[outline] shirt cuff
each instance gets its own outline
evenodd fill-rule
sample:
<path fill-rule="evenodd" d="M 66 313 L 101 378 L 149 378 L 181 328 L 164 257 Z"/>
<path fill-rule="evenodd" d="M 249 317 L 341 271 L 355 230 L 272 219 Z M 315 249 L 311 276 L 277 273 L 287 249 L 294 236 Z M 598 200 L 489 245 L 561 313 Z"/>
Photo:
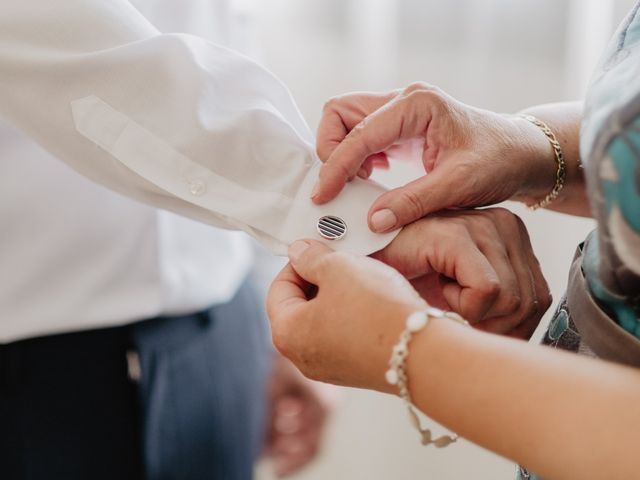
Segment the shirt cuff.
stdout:
<path fill-rule="evenodd" d="M 368 212 L 372 204 L 379 196 L 387 191 L 385 187 L 371 180 L 364 180 L 358 177 L 346 185 L 342 192 L 334 200 L 322 205 L 315 205 L 311 199 L 311 193 L 318 178 L 321 163 L 317 162 L 311 167 L 298 191 L 278 237 L 288 245 L 298 239 L 310 239 L 320 241 L 335 250 L 348 252 L 361 255 L 367 255 L 382 249 L 394 239 L 401 229 L 382 234 L 372 232 L 368 225 Z M 276 254 L 285 255 L 286 251 L 275 250 Z"/>
<path fill-rule="evenodd" d="M 197 162 L 174 149 L 171 145 L 123 113 L 118 111 L 96 96 L 89 96 L 72 101 L 72 111 L 76 128 L 84 136 L 109 153 L 129 170 L 151 183 L 167 194 L 182 201 L 179 213 L 193 215 L 193 206 L 208 210 L 228 227 L 241 228 L 251 233 L 277 255 L 286 255 L 288 245 L 298 239 L 314 239 L 323 242 L 334 249 L 364 255 L 380 250 L 393 240 L 399 230 L 384 234 L 373 233 L 368 227 L 367 216 L 370 206 L 386 189 L 375 182 L 358 178 L 347 184 L 341 193 L 331 202 L 318 206 L 311 201 L 310 196 L 319 175 L 321 162 L 314 158 L 312 147 L 301 141 L 298 155 L 287 157 L 291 167 L 284 171 L 275 169 L 269 174 L 251 181 L 239 174 L 241 167 L 251 166 L 251 162 L 262 158 L 244 158 L 246 163 L 237 162 L 236 179 L 232 180 L 214 171 L 215 163 L 210 167 Z"/>

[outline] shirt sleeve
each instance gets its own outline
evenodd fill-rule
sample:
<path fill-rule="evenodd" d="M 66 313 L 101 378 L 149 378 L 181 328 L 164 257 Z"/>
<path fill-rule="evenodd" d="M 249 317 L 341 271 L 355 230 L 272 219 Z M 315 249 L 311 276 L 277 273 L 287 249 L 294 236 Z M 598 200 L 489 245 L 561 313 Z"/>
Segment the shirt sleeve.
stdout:
<path fill-rule="evenodd" d="M 335 200 L 321 207 L 308 200 L 320 166 L 314 151 L 314 139 L 285 86 L 268 71 L 246 57 L 195 36 L 179 34 L 162 34 L 125 0 L 7 0 L 0 3 L 0 115 L 81 174 L 109 188 L 143 202 L 217 226 L 247 231 L 276 254 L 285 254 L 287 245 L 298 238 L 315 238 L 329 243 L 333 248 L 366 254 L 384 247 L 396 233 L 381 235 L 369 232 L 365 215 L 372 201 L 385 190 L 373 182 L 356 180 Z"/>

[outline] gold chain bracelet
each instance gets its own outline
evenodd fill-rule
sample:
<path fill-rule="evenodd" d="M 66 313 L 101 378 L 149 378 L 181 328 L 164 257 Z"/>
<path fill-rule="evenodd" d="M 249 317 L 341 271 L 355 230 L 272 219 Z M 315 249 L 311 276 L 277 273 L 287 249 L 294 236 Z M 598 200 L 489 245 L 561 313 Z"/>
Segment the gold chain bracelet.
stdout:
<path fill-rule="evenodd" d="M 566 177 L 566 165 L 562 148 L 555 135 L 547 124 L 536 117 L 528 114 L 519 114 L 520 117 L 532 123 L 540 129 L 550 142 L 553 149 L 557 167 L 555 183 L 553 189 L 541 200 L 529 206 L 530 209 L 535 210 L 540 208 L 544 208 L 557 198 L 565 183 Z"/>

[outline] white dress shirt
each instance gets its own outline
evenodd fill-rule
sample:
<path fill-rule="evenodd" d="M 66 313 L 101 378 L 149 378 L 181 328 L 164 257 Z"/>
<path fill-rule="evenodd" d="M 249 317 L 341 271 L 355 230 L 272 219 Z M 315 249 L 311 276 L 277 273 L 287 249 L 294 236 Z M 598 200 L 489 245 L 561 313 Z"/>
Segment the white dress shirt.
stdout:
<path fill-rule="evenodd" d="M 308 199 L 320 165 L 314 153 L 314 139 L 286 88 L 269 72 L 243 55 L 219 46 L 238 36 L 233 25 L 233 3 L 229 0 L 140 0 L 131 4 L 123 0 L 6 0 L 0 3 L 0 114 L 7 122 L 0 130 L 0 342 L 54 333 L 122 324 L 157 315 L 187 313 L 231 298 L 251 265 L 250 245 L 242 233 L 218 230 L 210 225 L 247 232 L 276 253 L 283 254 L 290 242 L 298 238 L 319 238 L 317 223 L 323 215 L 338 215 L 348 227 L 345 237 L 330 242 L 332 247 L 366 254 L 385 246 L 394 234 L 374 235 L 366 226 L 366 210 L 383 187 L 357 179 L 336 200 L 322 207 L 314 206 Z"/>

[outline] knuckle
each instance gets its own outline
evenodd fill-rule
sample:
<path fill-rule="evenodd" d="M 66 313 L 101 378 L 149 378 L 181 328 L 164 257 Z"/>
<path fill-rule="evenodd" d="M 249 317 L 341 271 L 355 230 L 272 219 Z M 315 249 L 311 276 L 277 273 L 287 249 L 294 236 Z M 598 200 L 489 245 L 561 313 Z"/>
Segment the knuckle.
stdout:
<path fill-rule="evenodd" d="M 450 177 L 454 179 L 464 193 L 468 195 L 477 192 L 480 187 L 475 179 L 477 178 L 477 173 L 478 167 L 473 162 L 465 161 L 458 161 L 450 166 Z"/>
<path fill-rule="evenodd" d="M 463 239 L 468 237 L 469 232 L 468 227 L 466 223 L 463 219 L 457 220 L 459 219 L 451 220 L 453 221 L 443 223 L 442 225 L 446 230 L 448 234 L 446 235 L 447 241 L 452 242 L 452 245 L 458 244 L 463 244 Z"/>
<path fill-rule="evenodd" d="M 466 306 L 461 306 L 458 313 L 464 318 L 472 325 L 480 323 L 483 319 L 483 314 L 479 311 L 477 307 L 472 305 L 468 305 Z"/>
<path fill-rule="evenodd" d="M 533 300 L 527 304 L 524 313 L 522 317 L 526 319 L 538 316 L 540 312 L 540 306 L 538 301 L 537 300 Z"/>
<path fill-rule="evenodd" d="M 366 116 L 359 121 L 351 130 L 347 135 L 346 139 L 350 141 L 365 141 L 368 139 L 366 133 L 368 130 L 371 123 L 371 116 Z"/>
<path fill-rule="evenodd" d="M 520 216 L 512 212 L 510 212 L 511 215 L 513 219 L 517 226 L 522 232 L 527 233 L 527 229 L 525 224 L 523 220 L 522 220 Z"/>
<path fill-rule="evenodd" d="M 511 293 L 505 297 L 504 302 L 504 307 L 507 314 L 511 314 L 520 311 L 523 303 L 521 297 L 515 293 Z"/>
<path fill-rule="evenodd" d="M 324 103 L 323 108 L 323 112 L 335 111 L 342 102 L 343 98 L 343 96 L 335 96 L 330 98 Z"/>
<path fill-rule="evenodd" d="M 499 280 L 495 279 L 487 279 L 478 289 L 480 293 L 484 298 L 496 300 L 499 295 L 501 290 L 501 286 Z"/>
<path fill-rule="evenodd" d="M 347 262 L 347 254 L 343 252 L 331 252 L 324 255 L 318 260 L 317 265 L 317 269 L 319 273 L 323 275 L 327 275 L 330 271 L 343 265 Z"/>
<path fill-rule="evenodd" d="M 505 263 L 510 263 L 509 259 L 506 244 L 500 233 L 500 231 L 494 221 L 489 221 L 481 216 L 476 216 L 477 223 L 473 224 L 472 229 L 474 232 L 474 237 L 476 240 L 479 247 L 494 251 L 500 260 Z"/>
<path fill-rule="evenodd" d="M 371 121 L 368 117 L 363 119 L 353 127 L 353 128 L 347 135 L 343 141 L 353 149 L 354 147 L 359 153 L 363 150 L 369 153 L 374 153 L 374 150 L 371 144 L 372 138 L 368 133 Z M 365 158 L 361 158 L 361 163 L 364 162 Z"/>
<path fill-rule="evenodd" d="M 431 89 L 427 90 L 421 89 L 423 90 L 415 90 L 404 94 L 403 101 L 410 105 L 419 105 L 423 108 L 428 107 L 435 107 L 440 108 L 443 104 L 443 98 L 439 91 Z"/>
<path fill-rule="evenodd" d="M 410 104 L 416 104 L 421 106 L 424 108 L 428 108 L 436 112 L 445 113 L 449 111 L 449 106 L 444 92 L 438 88 L 431 85 L 424 84 L 421 88 L 416 88 L 409 90 L 405 90 L 402 96 L 402 99 Z"/>
<path fill-rule="evenodd" d="M 346 252 L 340 251 L 334 251 L 326 255 L 325 259 L 327 263 L 327 267 L 332 266 L 330 267 L 343 266 L 348 264 L 351 258 L 350 254 Z"/>
<path fill-rule="evenodd" d="M 432 87 L 427 82 L 421 81 L 416 81 L 411 83 L 406 87 L 404 88 L 403 93 L 408 94 L 409 94 L 416 91 L 425 90 L 427 90 Z"/>
<path fill-rule="evenodd" d="M 332 159 L 322 165 L 319 175 L 320 180 L 323 181 L 328 185 L 333 185 L 342 181 L 350 178 L 351 174 L 348 165 L 341 159 Z"/>
<path fill-rule="evenodd" d="M 333 254 L 329 254 L 323 256 L 317 260 L 316 267 L 319 273 L 325 273 L 330 270 L 333 264 L 332 255 Z"/>
<path fill-rule="evenodd" d="M 343 162 L 338 162 L 333 164 L 333 166 L 336 170 L 338 174 L 342 177 L 346 179 L 349 179 L 352 175 L 350 168 Z"/>
<path fill-rule="evenodd" d="M 403 89 L 403 95 L 409 95 L 416 92 L 437 93 L 435 94 L 441 93 L 441 90 L 437 87 L 427 82 L 421 81 L 417 81 L 411 83 Z"/>
<path fill-rule="evenodd" d="M 422 217 L 424 213 L 424 207 L 422 202 L 420 196 L 413 191 L 408 189 L 404 189 L 400 191 L 399 197 L 399 201 L 402 206 L 403 210 L 413 219 L 417 219 Z"/>
<path fill-rule="evenodd" d="M 345 140 L 349 142 L 360 141 L 364 135 L 364 132 L 371 120 L 365 117 L 360 121 L 350 130 L 345 139 Z"/>
<path fill-rule="evenodd" d="M 430 241 L 424 243 L 425 246 L 431 246 L 433 250 L 442 254 L 450 256 L 453 258 L 462 255 L 466 252 L 468 247 L 469 231 L 467 225 L 463 222 L 453 218 L 448 219 L 444 219 L 436 217 L 425 217 L 431 220 L 431 228 L 424 230 L 424 234 L 419 238 L 430 237 Z"/>
<path fill-rule="evenodd" d="M 506 209 L 501 207 L 491 209 L 493 217 L 499 224 L 514 223 L 516 216 L 510 211 Z"/>

